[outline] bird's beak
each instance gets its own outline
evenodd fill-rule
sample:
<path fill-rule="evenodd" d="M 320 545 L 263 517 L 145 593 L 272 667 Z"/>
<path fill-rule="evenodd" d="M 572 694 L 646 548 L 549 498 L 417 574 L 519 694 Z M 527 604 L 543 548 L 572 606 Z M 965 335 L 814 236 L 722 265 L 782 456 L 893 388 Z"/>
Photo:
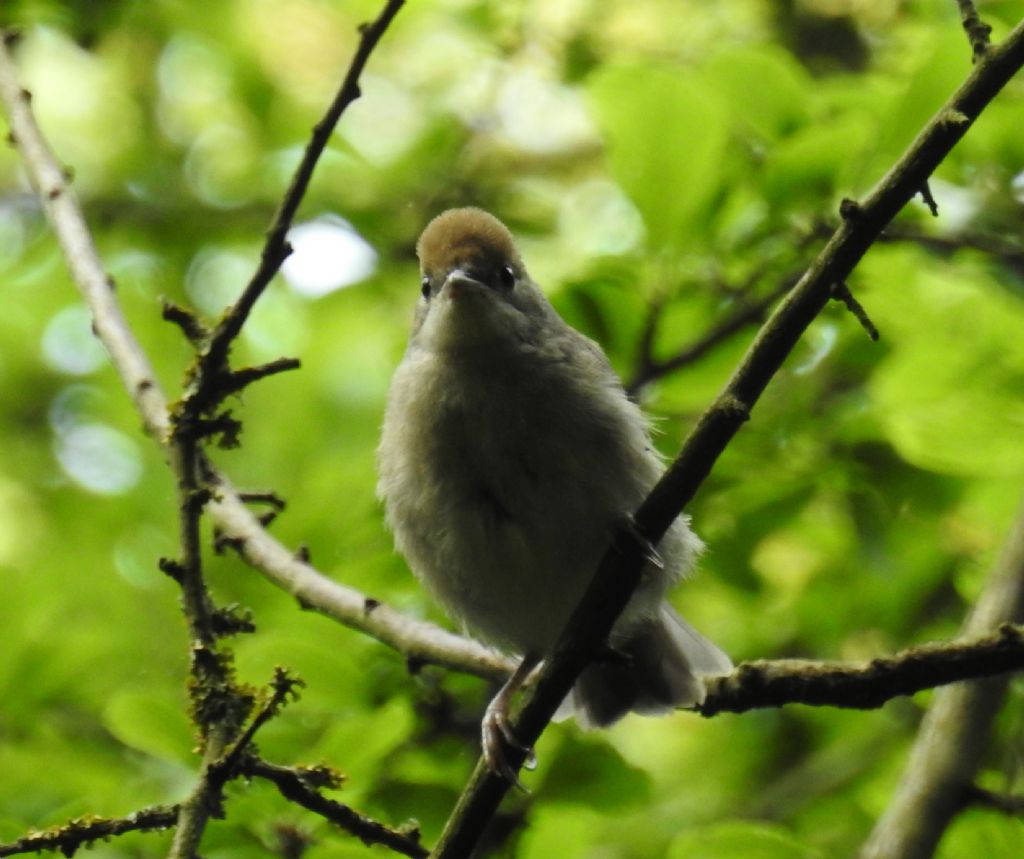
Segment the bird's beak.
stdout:
<path fill-rule="evenodd" d="M 484 288 L 485 284 L 478 280 L 462 269 L 456 268 L 451 271 L 447 276 L 444 283 L 443 288 L 452 299 L 457 298 L 465 293 Z"/>

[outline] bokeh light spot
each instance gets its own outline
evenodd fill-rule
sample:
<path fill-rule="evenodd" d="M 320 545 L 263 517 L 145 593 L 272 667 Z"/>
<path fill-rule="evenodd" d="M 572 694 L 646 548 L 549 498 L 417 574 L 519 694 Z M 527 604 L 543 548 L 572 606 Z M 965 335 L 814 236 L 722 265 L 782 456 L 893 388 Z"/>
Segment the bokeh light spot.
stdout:
<path fill-rule="evenodd" d="M 125 434 L 103 424 L 93 423 L 74 426 L 56 437 L 56 456 L 67 475 L 76 483 L 87 490 L 102 495 L 116 495 L 125 493 L 137 484 L 142 474 L 141 457 L 136 443 Z"/>
<path fill-rule="evenodd" d="M 297 226 L 290 231 L 289 239 L 294 251 L 283 263 L 282 272 L 288 284 L 295 292 L 310 297 L 318 297 L 368 278 L 376 270 L 377 254 L 371 245 L 362 238 L 348 222 L 338 216 L 326 216 Z"/>
<path fill-rule="evenodd" d="M 52 317 L 42 336 L 42 353 L 47 364 L 58 371 L 72 375 L 86 375 L 95 371 L 107 361 L 107 354 L 91 329 L 91 317 L 83 305 L 73 305 L 63 309 Z"/>

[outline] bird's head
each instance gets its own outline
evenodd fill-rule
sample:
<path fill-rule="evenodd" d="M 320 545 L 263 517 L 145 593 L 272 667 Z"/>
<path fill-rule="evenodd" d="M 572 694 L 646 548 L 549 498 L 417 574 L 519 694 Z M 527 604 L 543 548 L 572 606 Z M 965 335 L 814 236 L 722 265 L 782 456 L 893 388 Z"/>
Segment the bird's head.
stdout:
<path fill-rule="evenodd" d="M 421 294 L 413 336 L 418 345 L 441 350 L 481 347 L 491 344 L 528 342 L 553 316 L 554 312 L 540 291 L 529 278 L 511 233 L 497 218 L 478 208 L 459 208 L 445 211 L 428 223 L 417 244 L 421 275 Z"/>

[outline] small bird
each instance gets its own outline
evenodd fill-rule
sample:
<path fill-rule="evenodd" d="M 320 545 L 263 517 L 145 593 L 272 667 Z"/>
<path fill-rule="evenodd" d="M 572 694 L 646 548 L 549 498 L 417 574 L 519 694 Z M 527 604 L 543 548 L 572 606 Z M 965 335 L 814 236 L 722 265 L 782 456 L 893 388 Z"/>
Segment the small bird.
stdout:
<path fill-rule="evenodd" d="M 629 399 L 600 346 L 565 323 L 529 276 L 510 232 L 497 218 L 476 207 L 445 210 L 428 224 L 417 243 L 422 289 L 408 346 L 390 386 L 378 455 L 380 497 L 397 546 L 411 568 L 451 616 L 482 641 L 523 657 L 520 667 L 490 705 L 483 721 L 483 750 L 493 770 L 514 781 L 515 775 L 502 758 L 502 741 L 518 745 L 507 724 L 507 711 L 512 695 L 555 644 L 613 538 L 661 475 L 663 464 L 650 441 L 648 424 L 638 406 Z M 690 571 L 703 545 L 680 516 L 651 553 L 641 583 L 610 634 L 610 654 L 587 667 L 561 708 L 587 727 L 609 725 L 630 711 L 656 715 L 703 701 L 703 677 L 729 673 L 730 658 L 681 619 L 664 598 L 669 586 Z"/>

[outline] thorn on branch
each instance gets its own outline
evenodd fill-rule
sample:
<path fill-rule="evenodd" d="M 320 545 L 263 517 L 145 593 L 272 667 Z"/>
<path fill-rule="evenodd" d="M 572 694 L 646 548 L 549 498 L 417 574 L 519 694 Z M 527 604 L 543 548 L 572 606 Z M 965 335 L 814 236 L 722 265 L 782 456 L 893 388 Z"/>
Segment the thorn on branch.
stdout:
<path fill-rule="evenodd" d="M 264 529 L 268 528 L 278 516 L 278 510 L 270 510 L 260 514 L 257 518 L 257 520 Z"/>
<path fill-rule="evenodd" d="M 206 342 L 209 336 L 209 331 L 194 312 L 165 298 L 162 303 L 162 319 L 177 325 L 192 345 L 200 349 Z"/>
<path fill-rule="evenodd" d="M 216 554 L 221 555 L 229 548 L 240 554 L 244 551 L 246 541 L 244 538 L 226 534 L 219 528 L 215 528 L 213 538 L 213 549 Z"/>
<path fill-rule="evenodd" d="M 178 561 L 163 557 L 158 560 L 158 568 L 180 585 L 184 581 L 185 573 L 184 567 Z"/>
<path fill-rule="evenodd" d="M 236 393 L 258 380 L 283 372 L 298 369 L 301 365 L 300 360 L 295 358 L 281 358 L 258 366 L 243 368 L 229 373 L 219 381 L 217 395 L 222 400 L 231 394 Z"/>
<path fill-rule="evenodd" d="M 932 216 L 937 218 L 939 215 L 938 205 L 931 191 L 928 181 L 925 181 L 919 192 L 923 201 L 928 208 Z"/>
<path fill-rule="evenodd" d="M 225 411 L 213 418 L 207 419 L 197 419 L 192 422 L 194 438 L 199 439 L 206 438 L 216 435 L 220 435 L 217 445 L 222 449 L 235 449 L 240 445 L 239 436 L 242 429 L 242 422 L 232 417 L 231 411 Z"/>
<path fill-rule="evenodd" d="M 221 638 L 242 633 L 252 633 L 256 631 L 252 613 L 250 609 L 240 607 L 237 603 L 233 603 L 216 610 L 211 615 L 211 623 L 214 634 Z"/>
<path fill-rule="evenodd" d="M 860 217 L 862 210 L 860 203 L 850 198 L 843 198 L 840 203 L 839 210 L 840 216 L 846 221 L 851 222 L 855 221 Z"/>
<path fill-rule="evenodd" d="M 295 558 L 302 563 L 307 564 L 311 564 L 311 553 L 309 547 L 305 544 L 300 544 L 295 553 Z"/>
<path fill-rule="evenodd" d="M 849 289 L 845 283 L 834 283 L 831 290 L 831 297 L 843 303 L 846 307 L 855 317 L 864 329 L 872 341 L 877 342 L 880 336 L 879 331 L 869 317 L 866 311 Z"/>
<path fill-rule="evenodd" d="M 246 503 L 262 503 L 267 504 L 279 511 L 283 511 L 286 506 L 286 501 L 272 491 L 264 492 L 238 492 L 239 499 Z"/>

